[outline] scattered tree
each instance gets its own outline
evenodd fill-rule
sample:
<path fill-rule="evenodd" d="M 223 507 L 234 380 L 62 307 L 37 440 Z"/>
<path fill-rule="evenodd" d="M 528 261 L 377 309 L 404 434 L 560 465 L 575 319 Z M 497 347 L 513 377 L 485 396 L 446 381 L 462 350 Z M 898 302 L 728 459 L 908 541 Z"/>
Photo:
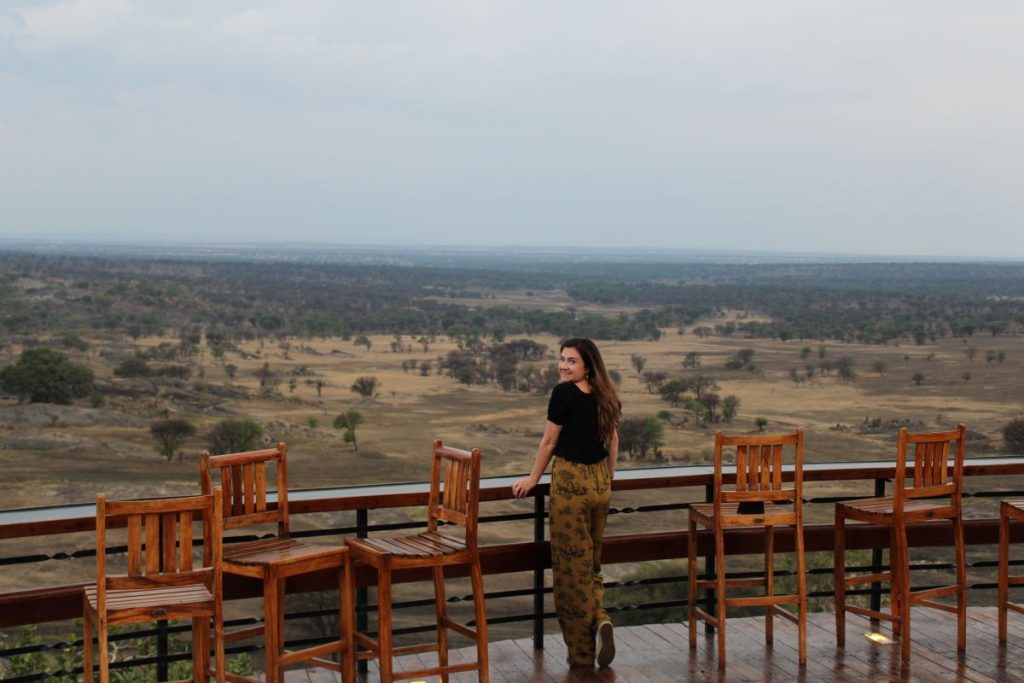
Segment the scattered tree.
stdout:
<path fill-rule="evenodd" d="M 684 379 L 674 379 L 666 382 L 661 385 L 659 390 L 662 400 L 669 402 L 674 407 L 678 406 L 683 394 L 689 389 L 689 382 Z"/>
<path fill-rule="evenodd" d="M 884 375 L 886 369 L 886 365 L 885 361 L 881 359 L 876 359 L 873 364 L 873 369 L 880 377 Z"/>
<path fill-rule="evenodd" d="M 624 418 L 619 425 L 619 441 L 620 449 L 634 459 L 646 459 L 648 452 L 652 451 L 656 456 L 660 455 L 659 450 L 664 442 L 664 426 L 657 417 L 634 418 Z"/>
<path fill-rule="evenodd" d="M 209 442 L 210 452 L 214 455 L 254 450 L 263 434 L 263 429 L 259 422 L 249 418 L 223 420 L 212 429 L 209 435 Z"/>
<path fill-rule="evenodd" d="M 758 430 L 763 432 L 768 423 L 768 419 L 763 417 L 757 417 L 755 420 L 755 425 L 757 426 Z"/>
<path fill-rule="evenodd" d="M 187 438 L 195 434 L 196 429 L 191 423 L 184 419 L 173 419 L 159 420 L 152 423 L 150 427 L 150 432 L 157 442 L 156 451 L 165 456 L 167 463 L 171 461 L 175 453 Z"/>
<path fill-rule="evenodd" d="M 690 380 L 690 388 L 696 395 L 697 400 L 700 401 L 705 392 L 717 390 L 720 387 L 714 377 L 703 375 L 698 375 Z"/>
<path fill-rule="evenodd" d="M 642 376 L 643 372 L 646 362 L 646 358 L 637 354 L 633 354 L 631 357 L 631 363 L 636 371 L 638 376 Z"/>
<path fill-rule="evenodd" d="M 911 378 L 915 385 L 919 386 L 923 383 L 925 379 L 925 375 L 920 372 L 913 373 Z"/>
<path fill-rule="evenodd" d="M 700 366 L 700 353 L 693 351 L 686 353 L 682 364 L 684 368 L 696 368 Z"/>
<path fill-rule="evenodd" d="M 740 404 L 740 399 L 735 395 L 726 395 L 722 400 L 722 406 L 721 411 L 723 421 L 730 424 L 737 414 Z"/>
<path fill-rule="evenodd" d="M 94 376 L 92 371 L 84 365 L 71 362 L 64 353 L 44 347 L 22 350 L 18 361 L 0 369 L 0 390 L 17 398 L 20 402 L 70 404 L 72 399 L 86 397 L 94 391 Z"/>
<path fill-rule="evenodd" d="M 373 376 L 362 376 L 357 378 L 350 388 L 351 391 L 364 397 L 371 398 L 376 394 L 381 385 L 377 377 Z"/>
<path fill-rule="evenodd" d="M 1007 453 L 1019 455 L 1024 454 L 1024 418 L 1017 418 L 1004 425 L 1001 431 L 1003 436 L 1004 443 L 1004 447 Z"/>
<path fill-rule="evenodd" d="M 642 381 L 646 386 L 649 393 L 653 393 L 659 390 L 662 384 L 666 381 L 668 377 L 667 373 L 660 371 L 647 371 L 642 374 Z"/>
<path fill-rule="evenodd" d="M 334 420 L 333 425 L 334 429 L 344 430 L 343 438 L 346 443 L 352 443 L 355 452 L 358 452 L 358 444 L 356 435 L 356 431 L 359 425 L 363 424 L 364 420 L 361 413 L 355 410 L 349 410 L 344 413 L 339 414 Z"/>
<path fill-rule="evenodd" d="M 229 380 L 232 381 L 236 378 L 238 369 L 236 365 L 228 363 L 224 367 L 225 373 Z"/>
<path fill-rule="evenodd" d="M 123 360 L 113 368 L 113 374 L 118 377 L 134 378 L 135 377 L 149 377 L 154 374 L 153 370 L 145 359 L 140 357 L 131 357 Z"/>

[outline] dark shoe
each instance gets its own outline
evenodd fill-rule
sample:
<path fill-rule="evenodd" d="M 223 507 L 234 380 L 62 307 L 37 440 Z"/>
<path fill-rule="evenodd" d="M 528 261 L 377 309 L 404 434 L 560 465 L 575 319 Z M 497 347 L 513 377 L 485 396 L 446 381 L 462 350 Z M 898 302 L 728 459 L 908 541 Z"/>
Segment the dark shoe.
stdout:
<path fill-rule="evenodd" d="M 609 665 L 613 660 L 615 656 L 615 648 L 612 623 L 608 620 L 603 620 L 598 625 L 596 632 L 596 650 L 597 654 L 596 658 L 598 666 L 605 667 Z"/>

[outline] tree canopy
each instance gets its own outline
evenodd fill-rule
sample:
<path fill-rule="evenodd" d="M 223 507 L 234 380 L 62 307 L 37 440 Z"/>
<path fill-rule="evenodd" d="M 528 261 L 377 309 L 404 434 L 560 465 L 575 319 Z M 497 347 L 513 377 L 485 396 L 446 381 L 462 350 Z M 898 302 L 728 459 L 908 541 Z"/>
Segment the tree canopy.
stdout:
<path fill-rule="evenodd" d="M 63 352 L 41 347 L 23 350 L 17 362 L 0 369 L 0 389 L 7 393 L 16 396 L 21 402 L 69 404 L 75 398 L 82 398 L 94 391 L 94 374 L 86 365 L 72 363 Z"/>

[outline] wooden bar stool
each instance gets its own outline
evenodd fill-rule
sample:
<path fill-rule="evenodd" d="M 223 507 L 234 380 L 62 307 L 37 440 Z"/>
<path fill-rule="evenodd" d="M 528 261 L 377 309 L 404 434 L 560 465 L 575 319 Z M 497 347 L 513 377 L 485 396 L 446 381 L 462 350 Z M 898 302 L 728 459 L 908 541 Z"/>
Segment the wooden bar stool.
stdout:
<path fill-rule="evenodd" d="M 1024 522 L 1024 499 L 1001 500 L 1000 508 L 998 600 L 998 625 L 999 641 L 1004 644 L 1007 639 L 1007 616 L 1008 610 L 1024 614 L 1024 604 L 1009 602 L 1009 586 L 1019 586 L 1024 585 L 1024 575 L 1009 575 L 1009 557 L 1010 525 L 1011 521 Z"/>
<path fill-rule="evenodd" d="M 726 613 L 728 607 L 762 607 L 766 609 L 765 634 L 768 645 L 773 643 L 773 616 L 777 614 L 798 624 L 799 664 L 807 664 L 807 596 L 802 514 L 802 473 L 804 438 L 802 429 L 790 434 L 727 436 L 718 431 L 715 436 L 714 502 L 690 504 L 689 509 L 688 565 L 689 579 L 689 643 L 691 651 L 697 648 L 697 620 L 703 620 L 717 629 L 718 669 L 724 669 L 726 662 Z M 724 537 L 726 529 L 765 526 L 764 578 L 726 578 Z M 794 530 L 797 594 L 776 595 L 774 585 L 775 526 L 791 526 Z M 697 526 L 712 529 L 715 541 L 715 576 L 706 580 L 697 580 Z M 723 489 L 724 450 L 735 449 L 735 489 Z M 717 607 L 714 615 L 696 606 L 698 589 L 714 590 Z M 737 587 L 764 587 L 766 594 L 750 597 L 728 597 L 727 589 Z M 792 487 L 783 487 L 784 453 L 791 449 L 794 470 Z M 797 608 L 796 616 L 781 607 L 794 604 Z M 791 503 L 793 508 L 783 507 L 783 503 Z"/>
<path fill-rule="evenodd" d="M 378 658 L 381 683 L 437 675 L 445 683 L 453 672 L 477 671 L 480 683 L 489 683 L 488 649 L 485 598 L 477 545 L 477 528 L 480 469 L 480 450 L 475 448 L 471 452 L 445 447 L 438 439 L 434 442 L 426 532 L 413 535 L 346 540 L 354 563 L 362 563 L 376 569 L 378 596 L 378 638 L 374 639 L 363 633 L 355 633 L 356 643 L 369 649 L 369 653 L 359 653 L 359 658 Z M 435 594 L 437 642 L 401 647 L 393 647 L 391 593 L 392 571 L 429 567 L 432 572 Z M 469 566 L 475 615 L 475 630 L 448 617 L 443 568 L 459 564 Z M 448 658 L 448 629 L 476 640 L 477 662 L 450 664 Z M 400 655 L 437 651 L 438 666 L 398 672 L 393 671 L 392 658 Z M 464 526 L 464 537 L 460 538 L 440 531 L 441 522 Z"/>
<path fill-rule="evenodd" d="M 210 623 L 214 624 L 215 678 L 218 683 L 225 681 L 225 660 L 220 569 L 221 535 L 220 488 L 207 495 L 179 498 L 127 501 L 107 501 L 103 495 L 98 495 L 96 505 L 96 548 L 97 582 L 84 588 L 83 620 L 84 680 L 94 681 L 92 637 L 95 629 L 97 636 L 100 682 L 110 681 L 108 646 L 109 627 L 113 625 L 188 618 L 192 620 L 192 653 L 193 681 L 204 683 L 209 675 Z M 127 567 L 123 574 L 109 573 L 107 564 L 108 528 L 127 527 Z M 198 568 L 194 567 L 193 554 L 194 525 L 201 521 L 204 553 L 209 559 Z"/>
<path fill-rule="evenodd" d="M 223 572 L 259 580 L 263 585 L 264 624 L 260 626 L 234 631 L 225 637 L 230 642 L 262 635 L 264 641 L 265 683 L 283 683 L 285 667 L 308 662 L 342 673 L 344 683 L 355 683 L 353 632 L 352 585 L 347 547 L 308 544 L 290 538 L 287 475 L 287 446 L 279 442 L 274 448 L 255 451 L 214 456 L 204 451 L 200 457 L 200 475 L 203 492 L 213 489 L 214 471 L 219 472 L 223 495 L 224 529 L 276 524 L 278 536 L 248 542 L 226 545 L 223 554 Z M 323 570 L 336 571 L 338 576 L 339 637 L 335 640 L 296 651 L 285 650 L 284 619 L 285 582 L 288 578 Z M 268 502 L 269 485 L 276 480 L 277 505 Z M 228 681 L 245 682 L 255 680 L 228 672 Z M 323 657 L 332 653 L 338 653 L 341 662 L 334 662 Z"/>
<path fill-rule="evenodd" d="M 966 429 L 961 423 L 955 430 L 929 433 L 911 433 L 904 428 L 900 430 L 897 442 L 896 474 L 893 484 L 893 495 L 837 503 L 835 509 L 835 547 L 834 562 L 837 646 L 845 646 L 845 615 L 847 611 L 874 619 L 891 621 L 894 636 L 900 639 L 902 660 L 909 661 L 911 640 L 910 623 L 910 607 L 915 604 L 957 614 L 957 649 L 962 653 L 966 646 L 966 561 L 962 515 L 962 487 Z M 956 584 L 912 592 L 910 585 L 907 524 L 948 519 L 952 524 L 955 549 Z M 890 529 L 890 571 L 847 577 L 845 567 L 845 524 L 847 519 L 886 526 Z M 846 588 L 888 580 L 891 586 L 891 614 L 846 603 Z M 910 445 L 914 447 L 913 480 L 907 484 L 907 459 Z M 956 595 L 957 606 L 936 602 L 936 598 Z"/>

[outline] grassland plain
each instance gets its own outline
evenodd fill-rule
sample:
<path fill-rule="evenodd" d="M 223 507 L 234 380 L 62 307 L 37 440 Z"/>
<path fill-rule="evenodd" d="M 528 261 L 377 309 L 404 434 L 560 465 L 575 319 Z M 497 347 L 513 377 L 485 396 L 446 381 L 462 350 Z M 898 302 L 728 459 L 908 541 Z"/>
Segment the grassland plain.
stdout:
<path fill-rule="evenodd" d="M 4 509 L 89 502 L 101 491 L 114 498 L 185 494 L 197 490 L 197 453 L 206 447 L 205 432 L 225 417 L 248 416 L 262 422 L 266 443 L 285 441 L 289 446 L 292 489 L 422 480 L 427 472 L 430 441 L 438 437 L 457 447 L 480 447 L 484 455 L 484 476 L 513 475 L 529 469 L 544 423 L 547 395 L 502 391 L 494 386 L 464 386 L 437 372 L 437 358 L 457 348 L 456 343 L 441 336 L 426 349 L 414 342 L 394 352 L 391 335 L 369 336 L 369 347 L 336 338 L 250 342 L 216 360 L 203 346 L 190 360 L 194 380 L 170 390 L 164 385 L 122 396 L 111 394 L 103 407 L 0 404 L 0 490 Z M 1024 410 L 1024 348 L 1019 337 L 942 338 L 923 345 L 862 345 L 853 343 L 755 340 L 735 337 L 697 336 L 689 330 L 665 329 L 657 341 L 600 341 L 607 364 L 622 375 L 620 391 L 626 417 L 645 417 L 668 411 L 661 453 L 644 461 L 622 458 L 621 467 L 678 465 L 709 462 L 714 430 L 753 432 L 756 418 L 767 419 L 766 431 L 806 429 L 808 462 L 891 459 L 898 425 L 930 430 L 964 422 L 972 432 L 967 454 L 976 458 L 1001 448 L 999 428 Z M 669 378 L 708 374 L 720 385 L 719 394 L 740 397 L 739 414 L 730 424 L 697 425 L 682 408 L 672 407 L 648 388 L 633 366 L 633 356 L 646 358 L 645 371 L 665 372 Z M 5 570 L 0 576 L 0 591 L 83 580 L 93 571 L 91 559 L 44 563 L 33 576 Z M 155 451 L 149 422 L 166 416 L 185 417 L 200 429 L 181 449 L 181 457 L 167 461 Z M 124 384 L 113 376 L 114 358 L 133 344 L 111 350 L 109 341 L 98 341 L 85 352 L 70 352 L 74 360 L 89 364 L 101 381 Z M 666 512 L 659 516 L 613 515 L 608 533 L 615 534 L 650 525 L 683 526 L 684 515 Z M 358 453 L 331 425 L 337 413 L 357 409 L 366 421 L 358 430 Z M 807 378 L 806 368 L 820 363 L 824 359 L 853 358 L 857 379 L 843 382 L 835 371 Z M 528 525 L 485 526 L 484 543 L 530 537 Z M 42 548 L 32 543 L 0 543 L 0 556 L 56 551 L 50 538 Z M 754 369 L 728 370 L 725 363 L 740 349 L 753 349 Z M 379 391 L 371 398 L 360 397 L 349 388 L 361 376 L 377 377 Z M 266 363 L 280 383 L 272 393 L 261 391 L 258 372 Z M 555 361 L 558 339 L 543 335 L 530 337 L 549 348 L 543 366 Z M 61 550 L 91 547 L 91 536 L 60 539 Z M 351 524 L 350 520 L 337 516 L 300 520 L 305 525 Z M 529 508 L 525 502 L 488 503 L 486 512 Z M 375 514 L 373 522 L 416 516 L 417 510 Z M 698 498 L 700 491 L 664 492 L 666 501 Z M 684 369 L 681 362 L 690 351 L 699 353 L 700 367 Z M 407 368 L 412 360 L 434 364 L 428 376 Z M 635 504 L 644 498 L 622 494 L 613 503 L 620 508 Z M 20 349 L 15 344 L 3 350 L 3 363 L 14 361 Z M 840 486 L 813 487 L 811 495 L 838 494 Z M 233 388 L 222 397 L 203 391 L 203 385 Z M 808 512 L 822 522 L 831 515 L 828 505 Z M 152 348 L 169 339 L 143 338 L 134 345 Z M 558 307 L 570 304 L 554 295 L 540 305 Z M 488 588 L 498 588 L 515 578 L 494 577 Z M 631 571 L 629 566 L 608 568 L 612 577 Z M 238 368 L 232 380 L 226 372 L 228 363 Z M 986 512 L 981 502 L 967 514 Z M 987 360 L 1001 352 L 1003 361 Z"/>

